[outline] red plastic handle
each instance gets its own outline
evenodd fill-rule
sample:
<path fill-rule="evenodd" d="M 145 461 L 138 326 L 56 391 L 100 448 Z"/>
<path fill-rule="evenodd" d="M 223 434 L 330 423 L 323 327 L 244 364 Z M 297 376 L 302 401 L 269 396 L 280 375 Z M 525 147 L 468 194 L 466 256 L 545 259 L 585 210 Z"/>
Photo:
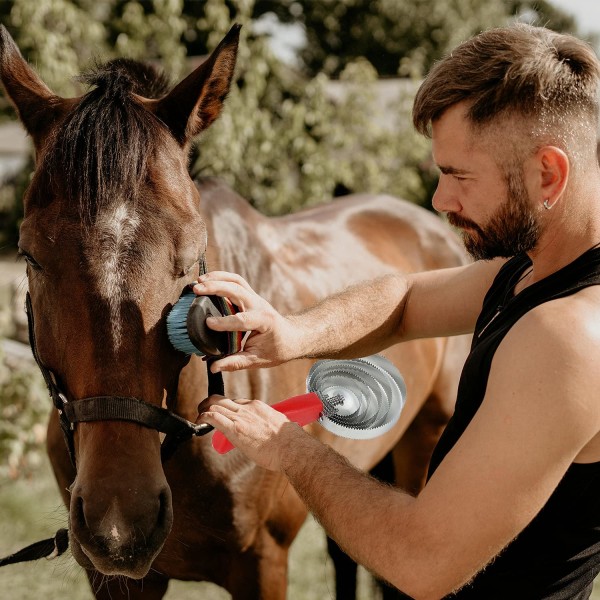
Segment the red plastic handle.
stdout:
<path fill-rule="evenodd" d="M 309 393 L 293 397 L 272 405 L 272 408 L 286 415 L 292 421 L 297 423 L 302 426 L 306 425 L 317 420 L 323 409 L 323 404 L 319 397 L 316 393 Z M 223 454 L 234 448 L 233 444 L 219 431 L 215 431 L 212 438 L 212 443 L 213 447 L 218 453 Z"/>

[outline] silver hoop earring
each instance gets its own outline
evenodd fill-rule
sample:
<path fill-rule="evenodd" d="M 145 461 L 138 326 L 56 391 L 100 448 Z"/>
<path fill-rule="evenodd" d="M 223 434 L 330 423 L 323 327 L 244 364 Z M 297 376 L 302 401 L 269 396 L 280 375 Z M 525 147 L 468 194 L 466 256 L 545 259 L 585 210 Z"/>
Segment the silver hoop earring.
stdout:
<path fill-rule="evenodd" d="M 545 199 L 543 203 L 543 207 L 547 210 L 549 210 L 554 206 L 549 204 L 549 199 Z"/>

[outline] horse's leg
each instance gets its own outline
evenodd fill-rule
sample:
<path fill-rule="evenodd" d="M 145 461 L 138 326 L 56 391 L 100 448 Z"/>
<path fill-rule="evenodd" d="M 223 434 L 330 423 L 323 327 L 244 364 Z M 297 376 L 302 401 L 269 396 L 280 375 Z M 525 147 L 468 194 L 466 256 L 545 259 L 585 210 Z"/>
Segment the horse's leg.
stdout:
<path fill-rule="evenodd" d="M 100 600 L 161 600 L 164 596 L 167 590 L 169 579 L 157 576 L 147 577 L 141 580 L 137 580 L 121 577 L 108 577 L 96 571 L 86 571 L 95 599 Z"/>
<path fill-rule="evenodd" d="M 357 563 L 344 552 L 335 541 L 327 536 L 327 546 L 328 552 L 332 560 L 335 574 L 335 584 L 336 598 L 339 600 L 356 600 L 357 570 Z M 394 483 L 394 466 L 391 453 L 389 453 L 369 472 L 372 476 L 382 481 L 389 483 Z"/>
<path fill-rule="evenodd" d="M 427 472 L 431 455 L 448 421 L 453 414 L 460 374 L 465 359 L 467 355 L 470 342 L 470 336 L 458 336 L 447 339 L 442 363 L 430 394 L 407 430 L 392 451 L 394 461 L 395 479 L 397 485 L 409 493 L 417 495 L 425 484 Z"/>
<path fill-rule="evenodd" d="M 285 600 L 287 589 L 287 567 L 288 553 L 287 549 L 280 546 L 273 540 L 266 544 L 264 539 L 259 548 L 254 547 L 243 554 L 233 561 L 230 577 L 226 587 L 232 596 L 232 600 Z M 261 537 L 268 537 L 266 531 Z"/>
<path fill-rule="evenodd" d="M 229 580 L 225 586 L 232 596 L 232 600 L 285 600 L 287 596 L 288 572 L 288 552 L 291 545 L 306 518 L 307 510 L 292 486 L 285 481 L 282 492 L 277 494 L 278 500 L 273 507 L 267 520 L 257 534 L 251 547 L 233 560 Z"/>
<path fill-rule="evenodd" d="M 357 563 L 346 554 L 343 551 L 334 540 L 327 536 L 327 550 L 333 564 L 335 579 L 335 598 L 341 600 L 356 600 L 357 570 Z"/>

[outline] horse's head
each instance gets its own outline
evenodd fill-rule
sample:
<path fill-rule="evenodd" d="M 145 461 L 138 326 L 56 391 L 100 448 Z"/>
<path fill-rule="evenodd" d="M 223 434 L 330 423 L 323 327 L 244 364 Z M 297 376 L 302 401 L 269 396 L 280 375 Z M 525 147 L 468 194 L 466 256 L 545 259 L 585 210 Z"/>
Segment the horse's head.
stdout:
<path fill-rule="evenodd" d="M 174 402 L 179 374 L 187 359 L 169 346 L 164 318 L 184 287 L 198 276 L 198 265 L 206 250 L 206 229 L 199 212 L 199 194 L 187 172 L 189 141 L 218 116 L 232 79 L 240 29 L 235 26 L 206 61 L 168 93 L 165 82 L 151 68 L 126 60 L 112 61 L 86 76 L 93 89 L 80 98 L 64 99 L 53 94 L 26 63 L 4 27 L 0 26 L 0 78 L 36 148 L 36 169 L 25 196 L 19 248 L 26 260 L 39 360 L 52 373 L 70 403 L 83 398 L 101 396 L 137 397 L 157 406 Z M 158 432 L 126 420 L 79 423 L 74 434 L 77 475 L 71 487 L 70 516 L 72 551 L 80 563 L 106 574 L 121 574 L 137 578 L 145 575 L 169 533 L 172 522 L 171 495 L 161 465 Z"/>

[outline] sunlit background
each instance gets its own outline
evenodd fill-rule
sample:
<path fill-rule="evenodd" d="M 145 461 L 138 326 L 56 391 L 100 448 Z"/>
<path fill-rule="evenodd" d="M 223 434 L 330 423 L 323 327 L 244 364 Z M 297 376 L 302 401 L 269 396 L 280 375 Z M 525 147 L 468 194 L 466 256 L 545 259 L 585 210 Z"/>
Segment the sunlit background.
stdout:
<path fill-rule="evenodd" d="M 503 1 L 469 0 L 41 0 L 0 0 L 0 22 L 6 25 L 26 56 L 53 89 L 67 96 L 83 91 L 72 79 L 95 58 L 105 59 L 121 55 L 154 61 L 176 79 L 196 66 L 235 20 L 243 24 L 238 73 L 223 116 L 199 142 L 190 166 L 195 174 L 220 176 L 265 214 L 282 214 L 358 191 L 391 193 L 427 207 L 437 179 L 429 158 L 429 143 L 413 133 L 410 121 L 411 98 L 421 78 L 433 62 L 454 45 L 480 30 L 519 19 L 585 36 L 598 50 L 600 42 L 600 0 Z M 44 452 L 45 423 L 50 403 L 28 348 L 22 299 L 26 286 L 23 267 L 14 257 L 22 209 L 20 199 L 32 168 L 31 147 L 5 98 L 0 101 L 0 556 L 51 534 L 67 521 Z M 0 568 L 0 597 L 21 600 L 64 597 L 75 600 L 91 597 L 84 576 L 68 555 L 52 563 L 45 562 Z M 310 517 L 292 549 L 289 594 L 290 600 L 320 600 L 333 597 L 332 566 L 327 556 L 323 533 Z M 166 598 L 222 600 L 230 596 L 210 584 L 173 584 Z M 366 573 L 361 570 L 359 599 L 368 600 L 380 597 Z"/>

